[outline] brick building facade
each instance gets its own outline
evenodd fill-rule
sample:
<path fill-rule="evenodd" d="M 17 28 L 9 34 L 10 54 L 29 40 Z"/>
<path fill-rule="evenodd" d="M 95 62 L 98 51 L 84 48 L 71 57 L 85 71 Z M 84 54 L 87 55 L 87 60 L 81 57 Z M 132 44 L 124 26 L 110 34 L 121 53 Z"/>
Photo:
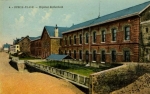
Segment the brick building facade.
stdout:
<path fill-rule="evenodd" d="M 39 58 L 41 58 L 41 52 L 42 54 L 41 49 L 41 38 L 40 40 L 41 36 L 40 36 L 38 37 L 37 37 L 30 42 L 30 46 L 31 56 Z"/>
<path fill-rule="evenodd" d="M 139 47 L 140 43 L 139 38 L 140 40 L 140 25 L 142 13 L 148 9 L 149 12 L 149 6 L 150 2 L 147 2 L 142 4 L 135 6 L 110 14 L 100 17 L 72 26 L 67 30 L 68 31 L 63 33 L 63 40 L 61 50 L 63 54 L 67 54 L 73 57 L 74 59 L 79 60 L 94 62 L 129 62 L 133 61 L 134 62 L 138 62 L 139 60 L 140 49 Z"/>

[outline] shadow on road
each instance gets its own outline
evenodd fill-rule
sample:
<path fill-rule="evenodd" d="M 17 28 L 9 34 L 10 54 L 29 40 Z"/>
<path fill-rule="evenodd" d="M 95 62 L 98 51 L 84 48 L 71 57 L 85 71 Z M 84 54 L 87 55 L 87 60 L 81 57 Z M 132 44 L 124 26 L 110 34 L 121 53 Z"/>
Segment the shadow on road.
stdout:
<path fill-rule="evenodd" d="M 9 63 L 14 69 L 18 71 L 17 63 L 10 61 Z"/>

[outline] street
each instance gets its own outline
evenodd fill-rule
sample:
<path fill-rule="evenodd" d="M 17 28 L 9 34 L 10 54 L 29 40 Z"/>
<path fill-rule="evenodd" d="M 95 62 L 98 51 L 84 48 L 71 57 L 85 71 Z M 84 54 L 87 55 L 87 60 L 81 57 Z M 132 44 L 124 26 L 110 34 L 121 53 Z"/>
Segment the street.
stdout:
<path fill-rule="evenodd" d="M 24 72 L 20 72 L 18 71 L 13 67 L 9 64 L 9 60 L 10 61 L 8 53 L 2 52 L 0 52 L 0 94 L 85 94 L 73 85 L 66 81 L 53 77 L 49 75 L 44 74 L 35 72 L 34 73 L 30 73 L 26 71 Z"/>

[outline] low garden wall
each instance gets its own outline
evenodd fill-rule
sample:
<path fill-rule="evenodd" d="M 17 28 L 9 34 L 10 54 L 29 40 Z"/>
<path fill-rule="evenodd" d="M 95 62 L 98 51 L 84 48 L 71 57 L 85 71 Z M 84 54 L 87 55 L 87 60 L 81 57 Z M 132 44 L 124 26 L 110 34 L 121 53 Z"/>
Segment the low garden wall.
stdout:
<path fill-rule="evenodd" d="M 48 73 L 52 75 L 56 76 L 60 78 L 65 79 L 80 86 L 87 88 L 89 87 L 89 78 L 85 76 L 82 76 L 78 74 L 73 73 L 63 70 L 48 66 L 35 63 L 29 61 L 25 61 L 25 65 L 26 64 L 30 66 L 34 67 Z"/>
<path fill-rule="evenodd" d="M 145 74 L 146 73 L 150 73 L 150 64 L 146 63 L 129 63 L 131 64 L 127 64 L 114 68 L 110 69 L 96 73 L 90 75 L 89 92 L 91 94 L 110 94 L 110 92 L 114 91 L 128 85 L 129 84 L 135 81 L 135 79 L 136 79 L 141 75 Z"/>

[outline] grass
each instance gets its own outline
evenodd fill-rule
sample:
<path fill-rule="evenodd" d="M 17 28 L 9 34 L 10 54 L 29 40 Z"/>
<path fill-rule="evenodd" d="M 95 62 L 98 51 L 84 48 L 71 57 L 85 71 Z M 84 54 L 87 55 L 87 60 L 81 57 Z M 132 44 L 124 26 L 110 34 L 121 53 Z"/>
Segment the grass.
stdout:
<path fill-rule="evenodd" d="M 31 60 L 38 59 L 40 58 L 29 57 L 25 57 L 23 58 L 18 58 L 21 60 Z"/>
<path fill-rule="evenodd" d="M 58 62 L 52 61 L 54 62 L 36 62 L 39 64 L 45 65 L 57 68 L 61 69 L 75 73 L 85 76 L 87 76 L 87 77 L 91 74 L 96 72 L 100 72 L 100 71 L 112 68 L 118 66 L 118 65 L 104 64 L 102 64 L 99 68 L 91 67 L 85 67 L 85 65 L 73 64 L 65 62 Z"/>

